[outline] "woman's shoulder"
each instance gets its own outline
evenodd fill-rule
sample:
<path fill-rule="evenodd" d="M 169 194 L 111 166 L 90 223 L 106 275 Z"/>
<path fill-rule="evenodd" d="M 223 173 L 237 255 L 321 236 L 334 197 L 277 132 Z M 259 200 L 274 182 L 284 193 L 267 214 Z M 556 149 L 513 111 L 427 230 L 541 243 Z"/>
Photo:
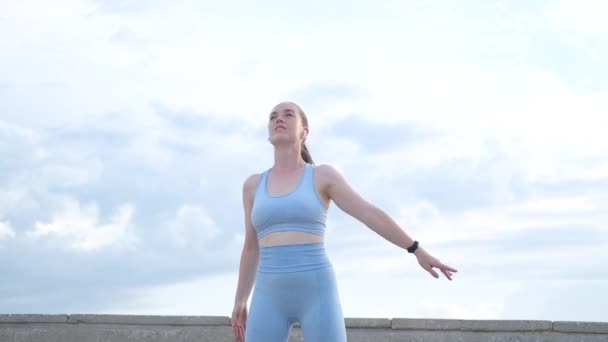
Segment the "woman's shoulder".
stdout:
<path fill-rule="evenodd" d="M 253 173 L 255 174 L 251 174 L 245 178 L 244 183 L 243 182 L 244 187 L 255 187 L 261 177 L 262 173 Z"/>
<path fill-rule="evenodd" d="M 316 180 L 323 185 L 327 185 L 332 183 L 336 181 L 336 179 L 343 177 L 338 169 L 338 168 L 330 164 L 325 163 L 325 164 L 314 165 L 314 169 L 315 179 Z"/>
<path fill-rule="evenodd" d="M 257 183 L 258 184 L 261 177 L 265 171 L 262 171 L 262 172 L 250 174 L 250 175 L 246 177 L 243 183 L 243 191 L 253 193 L 257 187 Z"/>
<path fill-rule="evenodd" d="M 338 169 L 332 165 L 327 163 L 322 164 L 314 165 L 314 169 L 315 173 L 324 176 L 330 176 L 330 177 L 334 176 L 339 173 Z"/>

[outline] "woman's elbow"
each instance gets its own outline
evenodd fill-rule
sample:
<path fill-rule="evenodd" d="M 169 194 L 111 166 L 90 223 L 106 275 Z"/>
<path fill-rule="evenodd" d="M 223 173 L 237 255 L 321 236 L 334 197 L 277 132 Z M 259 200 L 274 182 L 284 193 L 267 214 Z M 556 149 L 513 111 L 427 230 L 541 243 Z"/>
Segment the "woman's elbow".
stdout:
<path fill-rule="evenodd" d="M 255 251 L 255 252 L 259 251 L 259 244 L 257 236 L 254 234 L 246 234 L 244 244 L 244 249 L 249 250 Z"/>

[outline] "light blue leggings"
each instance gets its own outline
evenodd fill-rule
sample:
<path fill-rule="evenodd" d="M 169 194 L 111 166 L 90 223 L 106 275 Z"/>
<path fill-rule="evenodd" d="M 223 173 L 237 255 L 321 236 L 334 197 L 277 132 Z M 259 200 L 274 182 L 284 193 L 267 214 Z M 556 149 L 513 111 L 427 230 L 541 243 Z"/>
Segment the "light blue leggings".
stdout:
<path fill-rule="evenodd" d="M 286 342 L 293 324 L 299 321 L 305 342 L 347 342 L 345 324 L 334 271 L 325 250 L 324 243 L 304 243 L 296 244 L 260 247 L 260 261 L 256 275 L 256 279 L 247 320 L 245 342 Z"/>

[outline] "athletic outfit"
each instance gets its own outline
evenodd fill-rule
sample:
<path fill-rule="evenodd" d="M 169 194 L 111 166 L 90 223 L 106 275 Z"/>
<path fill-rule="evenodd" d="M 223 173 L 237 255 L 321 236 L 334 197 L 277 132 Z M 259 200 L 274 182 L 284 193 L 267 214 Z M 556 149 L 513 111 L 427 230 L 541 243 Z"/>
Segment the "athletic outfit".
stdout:
<path fill-rule="evenodd" d="M 324 242 L 319 243 L 303 243 L 260 247 L 260 258 L 247 322 L 245 342 L 286 342 L 293 324 L 299 321 L 305 341 L 318 342 L 347 342 L 345 324 L 333 268 L 325 249 Z M 315 189 L 313 178 L 314 169 L 312 165 L 307 163 L 303 175 L 295 189 L 286 195 L 272 196 L 267 192 L 267 180 L 270 169 L 263 172 L 257 186 L 251 216 L 252 223 L 259 239 L 272 232 L 283 231 L 301 231 L 324 236 L 327 212 Z"/>

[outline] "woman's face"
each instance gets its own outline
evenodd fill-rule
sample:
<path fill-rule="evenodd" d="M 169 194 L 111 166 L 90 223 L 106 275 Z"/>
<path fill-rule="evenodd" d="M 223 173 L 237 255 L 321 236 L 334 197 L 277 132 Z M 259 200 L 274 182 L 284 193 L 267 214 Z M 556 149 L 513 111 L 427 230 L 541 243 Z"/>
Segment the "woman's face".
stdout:
<path fill-rule="evenodd" d="M 301 142 L 306 133 L 304 127 L 302 127 L 301 119 L 299 116 L 298 110 L 296 106 L 288 102 L 284 102 L 274 107 L 269 116 L 268 127 L 270 143 L 282 141 L 297 142 Z"/>

